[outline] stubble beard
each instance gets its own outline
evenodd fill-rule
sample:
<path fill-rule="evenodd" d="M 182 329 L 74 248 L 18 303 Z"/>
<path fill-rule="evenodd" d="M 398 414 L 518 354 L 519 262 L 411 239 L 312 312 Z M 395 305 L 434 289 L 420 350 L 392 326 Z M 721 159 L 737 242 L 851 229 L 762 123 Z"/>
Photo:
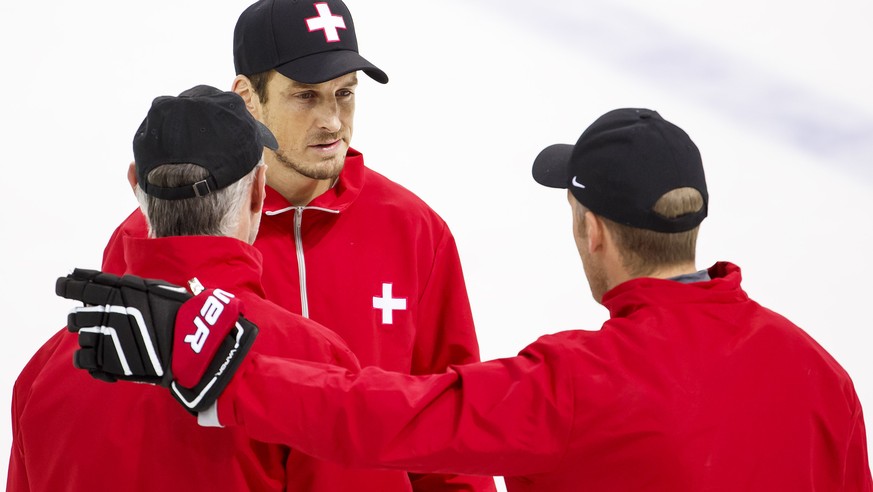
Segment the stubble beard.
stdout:
<path fill-rule="evenodd" d="M 346 154 L 332 156 L 314 164 L 306 164 L 292 160 L 289 156 L 280 149 L 274 152 L 276 159 L 280 165 L 310 179 L 321 180 L 334 179 L 338 176 L 342 169 L 344 164 Z"/>

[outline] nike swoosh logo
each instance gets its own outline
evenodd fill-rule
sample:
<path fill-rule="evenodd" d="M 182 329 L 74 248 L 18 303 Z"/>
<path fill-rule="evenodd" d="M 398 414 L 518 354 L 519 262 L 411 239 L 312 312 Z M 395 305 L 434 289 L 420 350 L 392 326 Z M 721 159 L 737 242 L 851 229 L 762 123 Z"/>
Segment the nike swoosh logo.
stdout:
<path fill-rule="evenodd" d="M 576 176 L 574 176 L 571 182 L 573 186 L 579 188 L 583 189 L 586 187 L 580 183 L 576 180 Z"/>

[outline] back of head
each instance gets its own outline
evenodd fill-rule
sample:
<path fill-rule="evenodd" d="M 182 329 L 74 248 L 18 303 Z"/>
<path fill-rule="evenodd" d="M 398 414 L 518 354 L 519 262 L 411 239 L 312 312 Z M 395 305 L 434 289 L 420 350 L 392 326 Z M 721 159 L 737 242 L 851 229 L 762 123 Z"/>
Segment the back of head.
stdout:
<path fill-rule="evenodd" d="M 645 276 L 662 269 L 694 262 L 699 225 L 687 231 L 675 232 L 659 232 L 654 230 L 629 226 L 600 217 L 612 232 L 622 257 L 623 265 L 628 272 L 635 276 Z M 653 212 L 659 216 L 668 219 L 692 215 L 700 212 L 704 207 L 704 197 L 696 188 L 684 187 L 672 190 L 662 195 L 652 208 Z"/>
<path fill-rule="evenodd" d="M 610 111 L 599 118 L 584 131 L 575 145 L 557 144 L 545 148 L 534 161 L 533 174 L 536 181 L 545 186 L 568 189 L 581 205 L 602 219 L 615 238 L 627 270 L 636 275 L 643 275 L 663 267 L 694 261 L 697 234 L 701 221 L 707 216 L 708 194 L 700 153 L 695 144 L 682 129 L 662 118 L 657 112 L 645 109 L 627 108 Z"/>
<path fill-rule="evenodd" d="M 157 97 L 134 137 L 133 144 L 137 182 L 137 196 L 148 222 L 151 237 L 190 235 L 233 235 L 241 207 L 245 205 L 255 168 L 262 161 L 263 147 L 277 148 L 276 140 L 267 128 L 252 118 L 239 95 L 206 86 L 197 86 L 178 95 Z"/>

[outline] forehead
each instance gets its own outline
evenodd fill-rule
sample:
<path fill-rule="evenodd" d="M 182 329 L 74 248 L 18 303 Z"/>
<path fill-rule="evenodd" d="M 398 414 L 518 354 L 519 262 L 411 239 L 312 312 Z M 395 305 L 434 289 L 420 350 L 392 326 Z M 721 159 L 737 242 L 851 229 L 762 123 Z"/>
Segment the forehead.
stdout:
<path fill-rule="evenodd" d="M 318 90 L 323 89 L 331 89 L 339 87 L 345 87 L 354 86 L 358 84 L 357 72 L 352 72 L 330 80 L 316 84 L 308 84 L 296 81 L 278 73 L 273 78 L 281 83 L 283 88 L 290 89 Z"/>

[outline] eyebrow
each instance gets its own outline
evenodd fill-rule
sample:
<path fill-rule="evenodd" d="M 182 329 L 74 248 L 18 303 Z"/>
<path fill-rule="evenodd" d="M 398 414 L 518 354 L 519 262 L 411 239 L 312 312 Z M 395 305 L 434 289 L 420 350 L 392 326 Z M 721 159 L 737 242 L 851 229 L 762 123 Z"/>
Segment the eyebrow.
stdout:
<path fill-rule="evenodd" d="M 319 84 L 309 84 L 296 81 L 291 78 L 291 89 L 303 89 L 305 90 L 310 89 L 315 89 Z M 354 86 L 358 85 L 358 79 L 356 73 L 353 78 L 351 78 L 349 83 L 343 86 Z"/>

